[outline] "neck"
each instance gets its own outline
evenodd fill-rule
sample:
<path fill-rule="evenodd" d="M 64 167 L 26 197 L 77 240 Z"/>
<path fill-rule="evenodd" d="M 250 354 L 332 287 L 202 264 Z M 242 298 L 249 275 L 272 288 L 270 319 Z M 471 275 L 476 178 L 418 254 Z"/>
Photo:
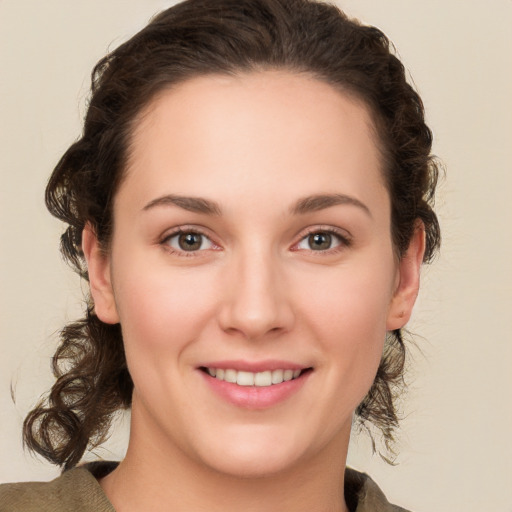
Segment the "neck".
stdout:
<path fill-rule="evenodd" d="M 163 436 L 148 435 L 145 426 L 133 421 L 127 454 L 116 470 L 102 480 L 100 484 L 117 512 L 133 512 L 147 510 L 158 512 L 184 512 L 195 511 L 222 512 L 255 511 L 277 512 L 282 510 L 332 512 L 348 512 L 344 498 L 344 475 L 349 433 L 323 449 L 313 457 L 301 459 L 290 468 L 265 476 L 237 476 L 220 472 L 192 458 Z"/>

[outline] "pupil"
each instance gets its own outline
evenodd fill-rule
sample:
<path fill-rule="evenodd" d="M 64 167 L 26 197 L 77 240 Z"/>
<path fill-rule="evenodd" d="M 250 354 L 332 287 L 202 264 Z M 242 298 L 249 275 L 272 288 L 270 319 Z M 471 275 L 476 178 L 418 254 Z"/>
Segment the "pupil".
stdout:
<path fill-rule="evenodd" d="M 309 240 L 310 246 L 313 250 L 325 250 L 330 248 L 331 244 L 331 235 L 327 233 L 316 233 L 309 236 Z"/>
<path fill-rule="evenodd" d="M 201 246 L 201 235 L 196 233 L 188 233 L 180 235 L 179 240 L 179 245 L 182 250 L 189 251 L 198 250 Z"/>

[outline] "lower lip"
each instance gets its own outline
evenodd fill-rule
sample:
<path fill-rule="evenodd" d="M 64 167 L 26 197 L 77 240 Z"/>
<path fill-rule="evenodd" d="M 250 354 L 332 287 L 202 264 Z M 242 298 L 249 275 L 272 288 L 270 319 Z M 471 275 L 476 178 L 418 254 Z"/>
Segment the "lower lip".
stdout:
<path fill-rule="evenodd" d="M 269 386 L 260 387 L 256 386 L 242 386 L 217 379 L 204 372 L 199 370 L 205 380 L 212 390 L 224 400 L 231 404 L 241 408 L 252 409 L 263 409 L 270 408 L 284 402 L 289 398 L 300 390 L 312 372 L 310 371 L 305 372 L 298 377 L 292 380 Z"/>

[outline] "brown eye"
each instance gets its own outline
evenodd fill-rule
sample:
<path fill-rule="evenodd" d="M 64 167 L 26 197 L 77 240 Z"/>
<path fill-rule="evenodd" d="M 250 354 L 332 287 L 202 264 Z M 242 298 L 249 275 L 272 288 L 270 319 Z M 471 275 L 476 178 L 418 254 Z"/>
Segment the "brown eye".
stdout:
<path fill-rule="evenodd" d="M 189 231 L 187 232 L 180 232 L 171 236 L 165 240 L 165 243 L 177 252 L 193 252 L 212 248 L 214 243 L 206 236 L 200 233 Z"/>
<path fill-rule="evenodd" d="M 308 236 L 308 244 L 310 249 L 315 250 L 327 250 L 331 248 L 332 244 L 332 235 L 328 233 L 319 232 L 317 233 L 313 233 Z"/>
<path fill-rule="evenodd" d="M 179 235 L 178 242 L 180 249 L 187 251 L 191 251 L 200 250 L 202 243 L 202 235 L 195 233 L 186 233 Z"/>
<path fill-rule="evenodd" d="M 325 252 L 343 245 L 346 246 L 350 245 L 349 241 L 342 236 L 333 231 L 334 232 L 319 230 L 311 233 L 300 240 L 295 249 L 310 251 Z"/>

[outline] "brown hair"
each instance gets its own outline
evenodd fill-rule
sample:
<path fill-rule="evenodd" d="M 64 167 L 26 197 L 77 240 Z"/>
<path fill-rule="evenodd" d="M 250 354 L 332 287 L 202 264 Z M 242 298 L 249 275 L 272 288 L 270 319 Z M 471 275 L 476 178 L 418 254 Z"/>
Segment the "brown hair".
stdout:
<path fill-rule="evenodd" d="M 380 30 L 349 19 L 334 6 L 311 0 L 187 0 L 157 15 L 146 27 L 99 62 L 92 72 L 92 91 L 81 137 L 68 149 L 56 166 L 46 189 L 46 204 L 51 213 L 69 225 L 61 238 L 61 250 L 65 258 L 82 277 L 88 279 L 81 246 L 81 235 L 86 222 L 91 224 L 100 242 L 108 249 L 112 226 L 112 202 L 123 175 L 133 127 L 141 111 L 161 89 L 200 75 L 225 73 L 230 74 L 275 68 L 307 73 L 361 99 L 372 112 L 383 155 L 384 173 L 392 204 L 391 223 L 394 246 L 399 257 L 407 248 L 418 220 L 424 223 L 426 234 L 425 262 L 431 259 L 440 242 L 439 224 L 432 208 L 438 169 L 431 153 L 432 135 L 425 123 L 421 99 L 407 82 L 403 66 L 394 54 L 388 39 Z M 53 370 L 57 379 L 48 396 L 27 417 L 23 426 L 26 445 L 56 464 L 72 467 L 80 460 L 85 450 L 101 443 L 107 434 L 113 414 L 118 410 L 130 407 L 133 384 L 126 365 L 120 326 L 103 324 L 95 314 L 91 299 L 87 297 L 85 318 L 62 329 L 60 344 L 53 359 Z M 372 423 L 380 429 L 388 449 L 398 420 L 394 399 L 403 383 L 405 349 L 401 331 L 389 333 L 382 360 L 372 387 L 356 412 L 362 425 Z"/>

